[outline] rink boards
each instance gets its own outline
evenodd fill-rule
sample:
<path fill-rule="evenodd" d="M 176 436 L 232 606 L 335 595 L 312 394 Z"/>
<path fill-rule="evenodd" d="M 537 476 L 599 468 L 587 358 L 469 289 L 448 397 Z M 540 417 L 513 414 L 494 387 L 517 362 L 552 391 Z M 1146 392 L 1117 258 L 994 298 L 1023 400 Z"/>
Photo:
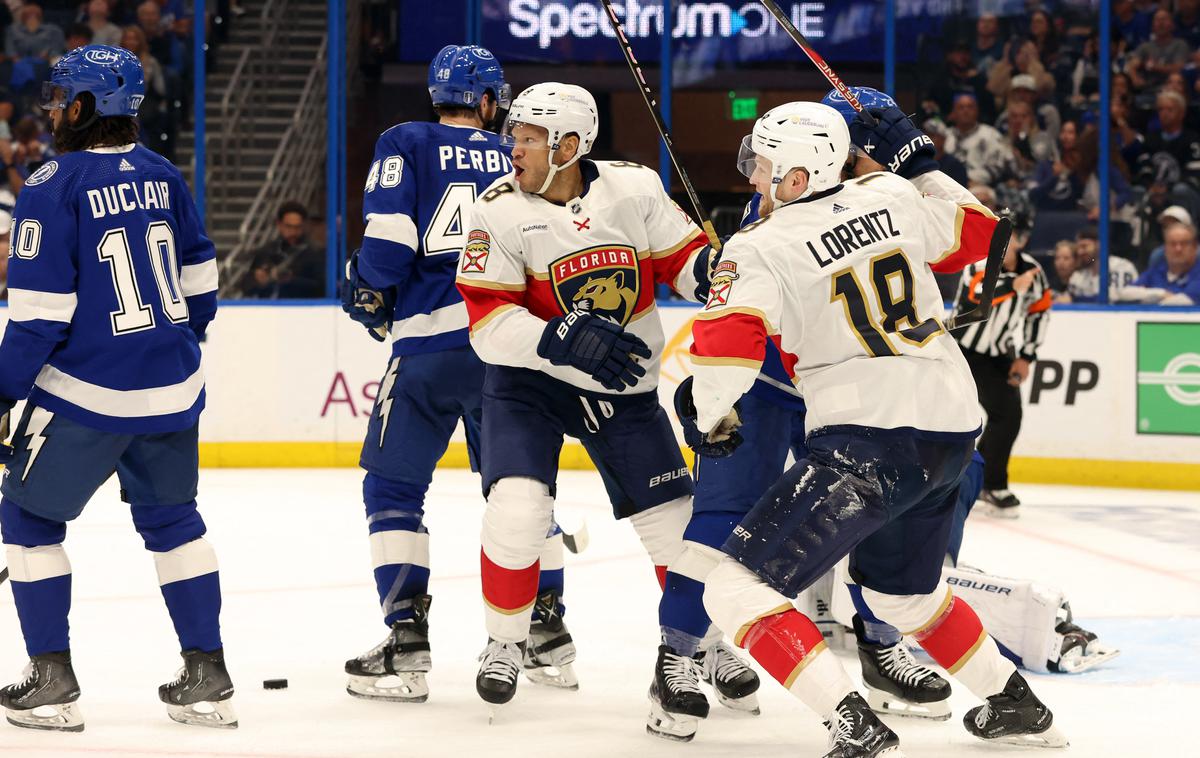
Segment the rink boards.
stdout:
<path fill-rule="evenodd" d="M 1025 399 L 1024 421 L 1014 454 L 1012 476 L 1017 480 L 1080 485 L 1200 489 L 1200 312 L 1160 310 L 1055 310 L 1039 361 L 1022 391 Z M 359 446 L 390 349 L 374 341 L 332 304 L 262 305 L 224 305 L 204 347 L 209 403 L 201 424 L 202 465 L 218 467 L 319 467 L 356 465 Z M 660 307 L 667 340 L 660 391 L 665 404 L 688 371 L 687 352 L 694 306 Z M 566 468 L 590 467 L 580 445 L 567 444 L 561 465 Z M 467 465 L 460 430 L 446 455 L 446 465 Z M 0 308 L 0 324 L 6 320 L 6 308 Z"/>

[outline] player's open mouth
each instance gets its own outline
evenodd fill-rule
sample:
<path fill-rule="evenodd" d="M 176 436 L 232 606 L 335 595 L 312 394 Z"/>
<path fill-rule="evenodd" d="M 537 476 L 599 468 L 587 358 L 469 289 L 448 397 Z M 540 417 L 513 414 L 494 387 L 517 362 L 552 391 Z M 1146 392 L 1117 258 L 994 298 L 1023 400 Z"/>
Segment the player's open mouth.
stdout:
<path fill-rule="evenodd" d="M 524 172 L 524 169 L 518 165 L 514 164 L 515 178 L 519 179 Z"/>

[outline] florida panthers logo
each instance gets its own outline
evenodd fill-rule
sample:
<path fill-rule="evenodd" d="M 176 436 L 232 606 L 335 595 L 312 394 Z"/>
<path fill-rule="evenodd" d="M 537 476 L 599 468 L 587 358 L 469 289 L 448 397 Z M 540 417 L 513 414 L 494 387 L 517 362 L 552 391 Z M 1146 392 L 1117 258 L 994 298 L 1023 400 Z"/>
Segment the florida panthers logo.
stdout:
<path fill-rule="evenodd" d="M 564 312 L 575 309 L 584 310 L 610 319 L 621 325 L 627 324 L 634 314 L 641 289 L 637 253 L 632 247 L 618 245 L 606 245 L 575 252 L 556 260 L 550 267 L 551 282 L 557 301 Z"/>

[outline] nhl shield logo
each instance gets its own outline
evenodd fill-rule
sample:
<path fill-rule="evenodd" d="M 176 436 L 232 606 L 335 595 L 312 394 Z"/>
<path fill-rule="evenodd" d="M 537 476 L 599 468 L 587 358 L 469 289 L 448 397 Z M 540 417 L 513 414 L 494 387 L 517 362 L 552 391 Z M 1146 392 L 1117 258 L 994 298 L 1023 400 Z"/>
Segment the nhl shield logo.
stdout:
<path fill-rule="evenodd" d="M 550 267 L 551 284 L 558 302 L 564 313 L 577 309 L 605 317 L 623 326 L 632 318 L 640 292 L 640 280 L 637 253 L 632 247 L 621 245 L 602 245 L 571 253 L 553 262 Z"/>

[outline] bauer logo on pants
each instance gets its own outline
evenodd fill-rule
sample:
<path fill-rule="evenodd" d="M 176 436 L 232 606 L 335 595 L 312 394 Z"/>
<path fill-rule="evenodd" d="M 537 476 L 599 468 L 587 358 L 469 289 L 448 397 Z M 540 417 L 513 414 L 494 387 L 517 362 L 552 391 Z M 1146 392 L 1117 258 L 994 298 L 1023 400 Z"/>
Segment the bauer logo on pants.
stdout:
<path fill-rule="evenodd" d="M 1137 324 L 1137 430 L 1139 434 L 1171 434 L 1200 436 L 1200 323 L 1171 322 Z"/>
<path fill-rule="evenodd" d="M 551 284 L 560 307 L 566 312 L 578 309 L 608 318 L 623 326 L 628 323 L 634 313 L 640 295 L 640 280 L 637 253 L 632 247 L 620 245 L 605 245 L 574 252 L 560 258 L 550 265 Z"/>

